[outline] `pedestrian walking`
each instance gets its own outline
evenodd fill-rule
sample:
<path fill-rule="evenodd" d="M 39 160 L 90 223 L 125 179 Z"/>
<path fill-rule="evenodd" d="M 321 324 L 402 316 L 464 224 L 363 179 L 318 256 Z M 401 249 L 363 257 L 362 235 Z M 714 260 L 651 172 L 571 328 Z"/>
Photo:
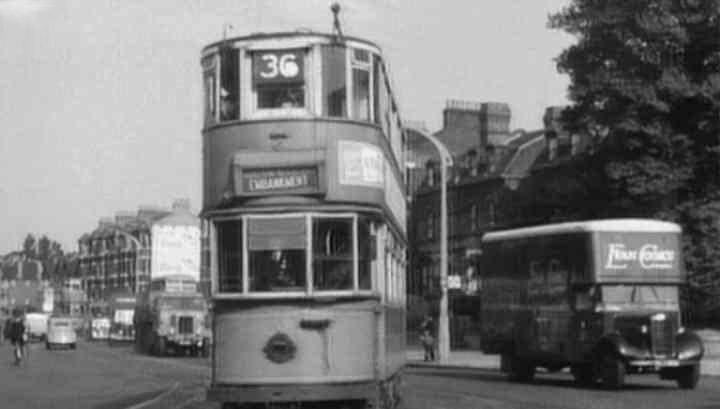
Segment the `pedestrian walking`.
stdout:
<path fill-rule="evenodd" d="M 424 361 L 435 361 L 435 324 L 432 317 L 427 314 L 420 326 L 420 340 L 423 346 L 424 352 Z"/>
<path fill-rule="evenodd" d="M 10 324 L 9 332 L 11 344 L 13 345 L 14 363 L 17 367 L 21 362 L 25 351 L 25 345 L 27 338 L 26 329 L 22 312 L 18 309 L 13 310 L 13 318 Z"/>

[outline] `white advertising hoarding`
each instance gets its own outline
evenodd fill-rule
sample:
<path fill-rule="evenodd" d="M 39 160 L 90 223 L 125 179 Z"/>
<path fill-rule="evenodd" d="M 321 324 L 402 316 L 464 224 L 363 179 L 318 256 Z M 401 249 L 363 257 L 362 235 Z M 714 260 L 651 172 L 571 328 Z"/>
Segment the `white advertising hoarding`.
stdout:
<path fill-rule="evenodd" d="M 185 275 L 199 281 L 200 261 L 200 226 L 191 226 L 153 225 L 152 230 L 152 262 L 151 279 L 177 275 Z"/>

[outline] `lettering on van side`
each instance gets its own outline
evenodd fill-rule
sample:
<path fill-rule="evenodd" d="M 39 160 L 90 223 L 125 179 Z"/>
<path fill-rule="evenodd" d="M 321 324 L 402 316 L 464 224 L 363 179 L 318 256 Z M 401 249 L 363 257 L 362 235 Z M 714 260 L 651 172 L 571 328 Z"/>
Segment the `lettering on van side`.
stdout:
<path fill-rule="evenodd" d="M 645 269 L 668 269 L 673 267 L 673 263 L 675 259 L 675 251 L 661 249 L 657 244 L 645 244 L 639 250 L 626 248 L 625 244 L 621 243 L 609 243 L 608 256 L 605 268 L 610 269 L 623 269 L 627 268 L 630 262 L 639 262 L 640 266 Z"/>

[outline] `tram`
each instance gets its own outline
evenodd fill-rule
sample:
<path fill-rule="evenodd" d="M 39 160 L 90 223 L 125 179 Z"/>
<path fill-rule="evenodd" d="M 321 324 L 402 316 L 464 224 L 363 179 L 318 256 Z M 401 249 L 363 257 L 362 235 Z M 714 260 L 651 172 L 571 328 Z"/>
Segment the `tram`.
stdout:
<path fill-rule="evenodd" d="M 361 38 L 304 31 L 256 34 L 226 39 L 203 48 L 201 60 L 204 81 L 203 176 L 203 217 L 210 248 L 210 260 L 213 345 L 211 378 L 207 399 L 222 402 L 224 408 L 396 408 L 400 375 L 405 363 L 405 323 L 406 209 L 404 182 L 405 137 L 386 66 L 378 46 Z"/>

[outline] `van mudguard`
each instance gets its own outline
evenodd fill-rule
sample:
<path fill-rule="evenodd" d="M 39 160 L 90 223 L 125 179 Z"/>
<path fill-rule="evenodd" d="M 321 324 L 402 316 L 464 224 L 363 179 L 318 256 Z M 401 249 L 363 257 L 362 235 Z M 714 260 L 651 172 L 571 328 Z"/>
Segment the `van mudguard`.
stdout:
<path fill-rule="evenodd" d="M 695 332 L 689 331 L 684 331 L 676 336 L 678 359 L 684 361 L 688 360 L 695 361 L 699 361 L 702 357 L 704 353 L 704 347 L 701 339 Z"/>

